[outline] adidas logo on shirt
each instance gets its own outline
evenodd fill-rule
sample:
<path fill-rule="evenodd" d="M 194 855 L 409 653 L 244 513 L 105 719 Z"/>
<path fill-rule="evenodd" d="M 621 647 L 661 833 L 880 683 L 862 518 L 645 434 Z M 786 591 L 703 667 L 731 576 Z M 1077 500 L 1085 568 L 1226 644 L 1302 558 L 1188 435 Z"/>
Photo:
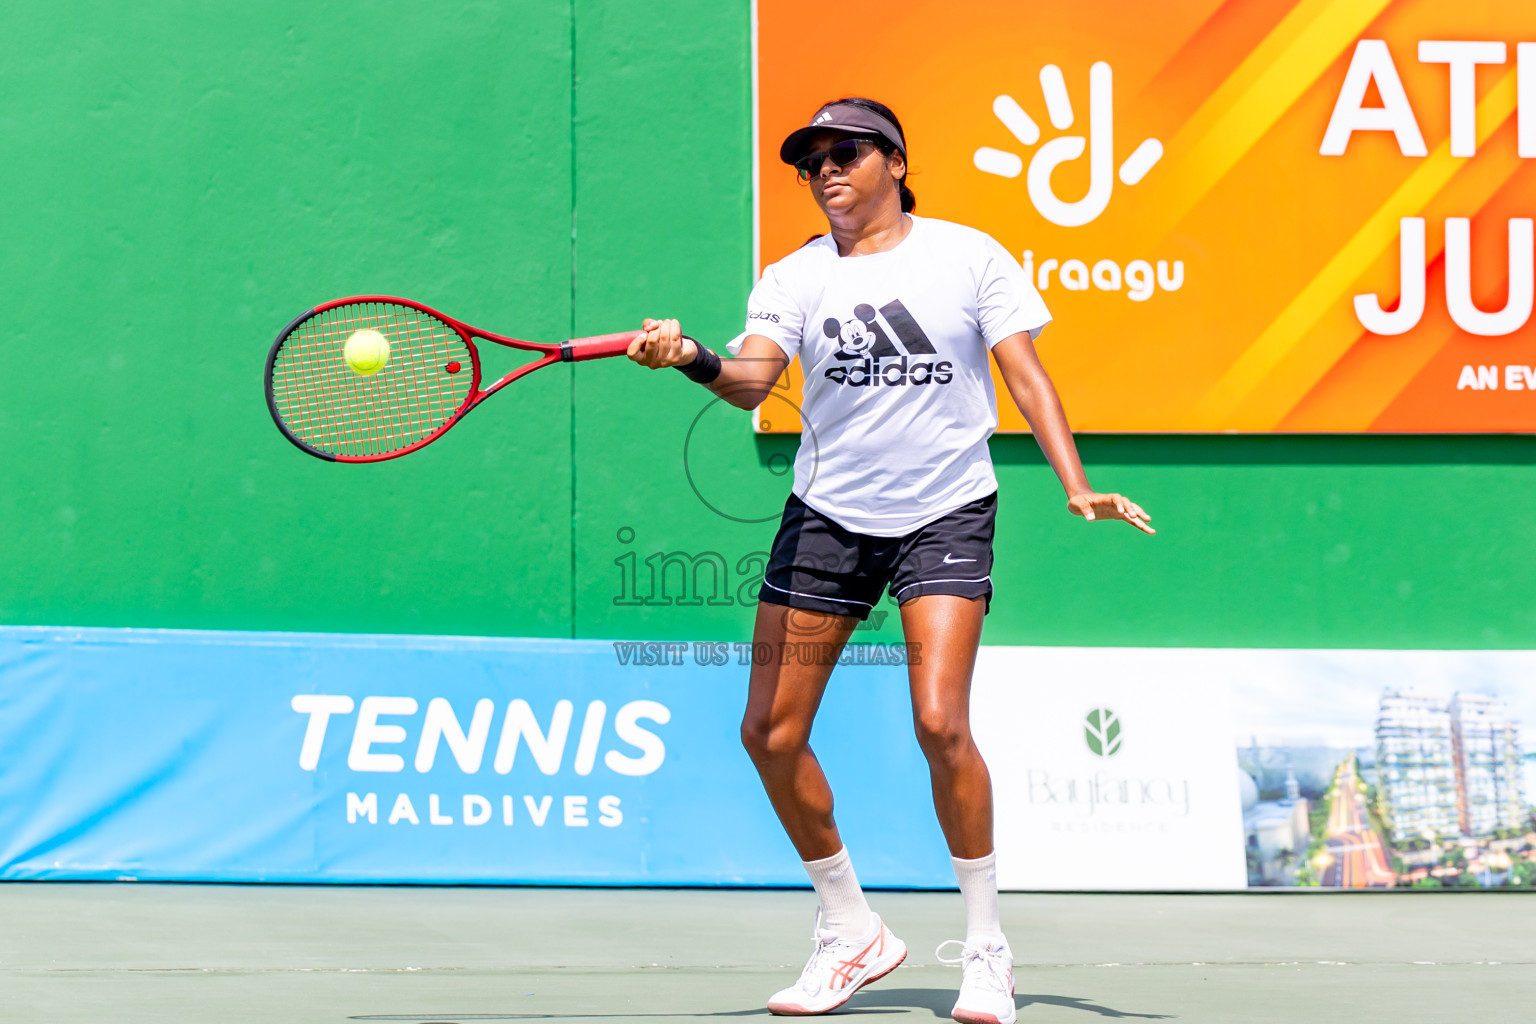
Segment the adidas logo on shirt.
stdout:
<path fill-rule="evenodd" d="M 949 360 L 924 362 L 911 357 L 937 354 L 936 349 L 900 300 L 894 300 L 877 309 L 866 303 L 856 305 L 853 318 L 842 321 L 830 316 L 823 322 L 823 333 L 838 344 L 835 360 L 853 362 L 852 366 L 833 366 L 824 371 L 825 378 L 835 384 L 853 387 L 949 384 L 953 379 L 953 364 Z M 905 351 L 900 350 L 886 331 L 887 325 Z"/>
<path fill-rule="evenodd" d="M 997 490 L 987 442 L 998 422 L 988 347 L 1021 332 L 1035 336 L 1051 318 L 1030 275 L 997 240 L 966 226 L 909 214 L 910 229 L 904 239 L 884 251 L 844 259 L 833 236 L 821 235 L 765 268 L 751 295 L 744 332 L 727 347 L 733 356 L 755 335 L 798 361 L 804 376 L 803 426 L 806 435 L 795 462 L 795 494 L 815 494 L 817 510 L 847 529 L 870 536 L 900 537 L 931 521 L 933 510 L 958 507 Z M 950 565 L 954 576 L 982 575 L 969 565 Z"/>

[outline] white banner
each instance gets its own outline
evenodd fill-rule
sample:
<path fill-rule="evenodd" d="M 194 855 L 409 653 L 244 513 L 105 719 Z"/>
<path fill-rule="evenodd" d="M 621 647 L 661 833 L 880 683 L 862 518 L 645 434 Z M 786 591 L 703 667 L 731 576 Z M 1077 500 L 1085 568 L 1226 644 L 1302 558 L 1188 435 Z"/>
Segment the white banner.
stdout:
<path fill-rule="evenodd" d="M 994 778 L 999 884 L 1004 889 L 1237 889 L 1245 886 L 1241 796 L 1234 754 L 1229 684 L 1198 656 L 1219 652 L 1175 650 L 983 647 L 978 660 L 973 693 L 973 729 Z"/>
<path fill-rule="evenodd" d="M 1523 746 L 1522 725 L 1536 715 L 1536 652 L 983 647 L 978 661 L 973 698 L 973 728 L 994 776 L 1000 885 L 1016 889 L 1235 889 L 1247 886 L 1399 887 L 1510 887 L 1536 884 L 1536 753 Z"/>

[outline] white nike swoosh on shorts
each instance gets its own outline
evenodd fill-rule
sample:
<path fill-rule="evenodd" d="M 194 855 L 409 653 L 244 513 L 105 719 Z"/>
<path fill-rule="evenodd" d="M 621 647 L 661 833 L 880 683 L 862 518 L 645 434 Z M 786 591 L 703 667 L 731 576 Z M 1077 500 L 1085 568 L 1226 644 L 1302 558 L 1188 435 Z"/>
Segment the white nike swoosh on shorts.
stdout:
<path fill-rule="evenodd" d="M 953 558 L 947 552 L 943 559 L 943 564 L 973 563 L 978 560 L 974 558 Z"/>

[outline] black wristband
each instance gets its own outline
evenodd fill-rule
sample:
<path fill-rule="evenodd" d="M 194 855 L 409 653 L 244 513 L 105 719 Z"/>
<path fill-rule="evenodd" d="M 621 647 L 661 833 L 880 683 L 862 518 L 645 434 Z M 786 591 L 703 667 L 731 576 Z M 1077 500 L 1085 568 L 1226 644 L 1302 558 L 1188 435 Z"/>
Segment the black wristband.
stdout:
<path fill-rule="evenodd" d="M 710 349 L 695 341 L 696 357 L 690 364 L 676 366 L 680 371 L 692 381 L 702 384 L 709 384 L 719 377 L 722 369 L 722 362 L 719 356 Z"/>

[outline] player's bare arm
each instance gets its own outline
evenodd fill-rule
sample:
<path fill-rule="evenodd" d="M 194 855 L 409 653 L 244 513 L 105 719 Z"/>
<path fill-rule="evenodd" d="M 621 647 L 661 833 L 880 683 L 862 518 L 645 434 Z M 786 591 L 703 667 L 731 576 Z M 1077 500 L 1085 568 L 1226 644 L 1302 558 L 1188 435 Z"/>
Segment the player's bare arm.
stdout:
<path fill-rule="evenodd" d="M 1010 394 L 1028 422 L 1037 441 L 1067 493 L 1069 511 L 1090 521 L 1098 519 L 1121 519 L 1150 535 L 1156 532 L 1148 523 L 1150 516 L 1139 505 L 1119 493 L 1093 492 L 1083 468 L 1065 412 L 1055 388 L 1039 359 L 1028 332 L 1021 332 L 1002 340 L 992 350 Z"/>
<path fill-rule="evenodd" d="M 790 362 L 780 347 L 768 338 L 751 334 L 743 342 L 739 355 L 732 359 L 722 361 L 719 375 L 705 385 L 729 404 L 750 411 L 760 405 Z M 691 366 L 699 356 L 699 343 L 682 334 L 679 321 L 675 319 L 658 320 L 646 319 L 626 353 L 633 361 L 651 368 Z"/>

